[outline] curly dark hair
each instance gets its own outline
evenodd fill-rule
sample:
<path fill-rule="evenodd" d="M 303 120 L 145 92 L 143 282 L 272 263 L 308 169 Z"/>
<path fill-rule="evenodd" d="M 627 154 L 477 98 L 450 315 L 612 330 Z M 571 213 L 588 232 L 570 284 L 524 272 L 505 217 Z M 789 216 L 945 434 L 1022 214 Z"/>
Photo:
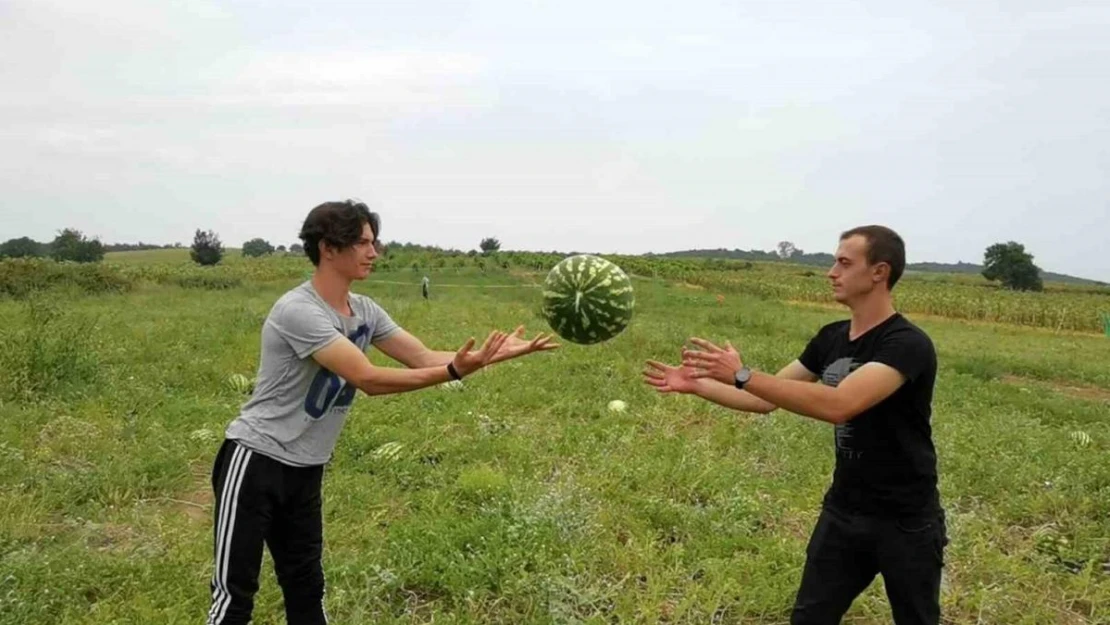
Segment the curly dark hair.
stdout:
<path fill-rule="evenodd" d="M 304 251 L 314 265 L 318 267 L 320 260 L 319 242 L 324 241 L 328 246 L 341 250 L 354 245 L 362 236 L 363 225 L 368 223 L 374 235 L 376 247 L 380 248 L 379 236 L 380 230 L 380 218 L 378 214 L 369 210 L 365 203 L 354 200 L 326 202 L 312 209 L 306 218 L 298 236 L 304 243 Z"/>

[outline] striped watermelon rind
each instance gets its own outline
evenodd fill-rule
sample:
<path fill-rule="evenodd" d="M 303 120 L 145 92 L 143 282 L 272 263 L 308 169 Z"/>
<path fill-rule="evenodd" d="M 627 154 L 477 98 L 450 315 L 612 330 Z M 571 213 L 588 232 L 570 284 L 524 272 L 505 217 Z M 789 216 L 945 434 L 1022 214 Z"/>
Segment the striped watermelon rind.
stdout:
<path fill-rule="evenodd" d="M 580 254 L 563 259 L 548 272 L 543 289 L 543 315 L 553 330 L 561 337 L 574 343 L 589 345 L 609 340 L 622 332 L 631 322 L 635 301 L 631 280 L 619 266 L 603 258 L 586 254 Z"/>

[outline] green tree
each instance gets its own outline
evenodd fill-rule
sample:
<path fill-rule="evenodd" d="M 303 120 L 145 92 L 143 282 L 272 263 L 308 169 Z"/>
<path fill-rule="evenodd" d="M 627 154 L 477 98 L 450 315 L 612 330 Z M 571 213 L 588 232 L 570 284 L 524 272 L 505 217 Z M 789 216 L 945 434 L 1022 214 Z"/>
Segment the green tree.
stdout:
<path fill-rule="evenodd" d="M 39 257 L 45 254 L 45 245 L 27 237 L 12 238 L 0 245 L 0 258 L 8 257 L 12 258 L 31 257 Z"/>
<path fill-rule="evenodd" d="M 56 261 L 69 261 L 82 263 L 102 261 L 104 254 L 104 247 L 98 239 L 89 239 L 77 229 L 68 228 L 61 231 L 50 245 L 50 254 Z"/>
<path fill-rule="evenodd" d="M 244 243 L 242 249 L 242 255 L 250 257 L 258 257 L 272 254 L 275 249 L 269 242 L 261 238 L 254 238 Z"/>
<path fill-rule="evenodd" d="M 802 251 L 797 248 L 793 242 L 787 241 L 780 241 L 777 245 L 777 254 L 782 259 L 789 259 L 797 255 L 801 255 Z"/>
<path fill-rule="evenodd" d="M 989 281 L 999 281 L 1006 289 L 1043 291 L 1043 284 L 1040 274 L 1040 269 L 1033 263 L 1033 255 L 1027 252 L 1022 244 L 1012 241 L 1004 243 L 997 243 L 987 248 L 984 257 L 984 268 L 982 274 Z"/>
<path fill-rule="evenodd" d="M 483 253 L 487 255 L 491 253 L 496 252 L 500 249 L 501 245 L 498 239 L 491 237 L 485 238 L 480 242 L 480 247 Z"/>
<path fill-rule="evenodd" d="M 212 231 L 202 231 L 197 228 L 195 235 L 190 254 L 193 261 L 203 266 L 216 265 L 221 261 L 224 251 L 223 247 L 217 235 Z"/>

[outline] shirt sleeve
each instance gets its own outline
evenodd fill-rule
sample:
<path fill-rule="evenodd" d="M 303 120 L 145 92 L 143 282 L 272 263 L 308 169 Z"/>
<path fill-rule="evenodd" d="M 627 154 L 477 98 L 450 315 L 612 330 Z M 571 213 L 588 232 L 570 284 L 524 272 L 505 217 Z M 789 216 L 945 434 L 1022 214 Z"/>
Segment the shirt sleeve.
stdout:
<path fill-rule="evenodd" d="M 338 338 L 343 338 L 343 334 L 335 328 L 330 318 L 320 307 L 308 301 L 293 300 L 286 303 L 272 315 L 268 323 L 292 347 L 298 358 L 305 358 Z"/>
<path fill-rule="evenodd" d="M 803 366 L 812 373 L 816 375 L 821 375 L 827 350 L 827 343 L 828 327 L 826 326 L 819 331 L 808 343 L 801 354 L 798 359 Z"/>
<path fill-rule="evenodd" d="M 910 381 L 914 380 L 932 367 L 935 362 L 935 354 L 933 346 L 926 336 L 907 328 L 893 331 L 884 336 L 877 347 L 872 361 L 885 364 L 899 371 Z"/>
<path fill-rule="evenodd" d="M 373 343 L 387 338 L 401 328 L 383 308 L 371 299 L 367 298 L 366 302 L 369 311 L 368 318 L 368 322 L 372 330 L 371 339 L 371 343 Z"/>

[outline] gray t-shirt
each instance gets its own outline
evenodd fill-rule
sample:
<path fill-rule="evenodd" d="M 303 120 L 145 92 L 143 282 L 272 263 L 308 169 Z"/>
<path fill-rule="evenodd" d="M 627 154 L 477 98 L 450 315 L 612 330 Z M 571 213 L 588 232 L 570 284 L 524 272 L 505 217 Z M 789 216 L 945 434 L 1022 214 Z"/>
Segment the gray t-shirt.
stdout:
<path fill-rule="evenodd" d="M 310 354 L 336 340 L 350 340 L 364 353 L 371 343 L 386 338 L 400 328 L 381 307 L 364 295 L 350 294 L 349 301 L 354 317 L 341 315 L 320 297 L 309 280 L 281 296 L 273 306 L 262 328 L 260 364 L 253 396 L 242 406 L 239 416 L 228 425 L 225 435 L 246 447 L 290 465 L 307 466 L 326 464 L 330 459 L 358 388 L 318 364 Z"/>

